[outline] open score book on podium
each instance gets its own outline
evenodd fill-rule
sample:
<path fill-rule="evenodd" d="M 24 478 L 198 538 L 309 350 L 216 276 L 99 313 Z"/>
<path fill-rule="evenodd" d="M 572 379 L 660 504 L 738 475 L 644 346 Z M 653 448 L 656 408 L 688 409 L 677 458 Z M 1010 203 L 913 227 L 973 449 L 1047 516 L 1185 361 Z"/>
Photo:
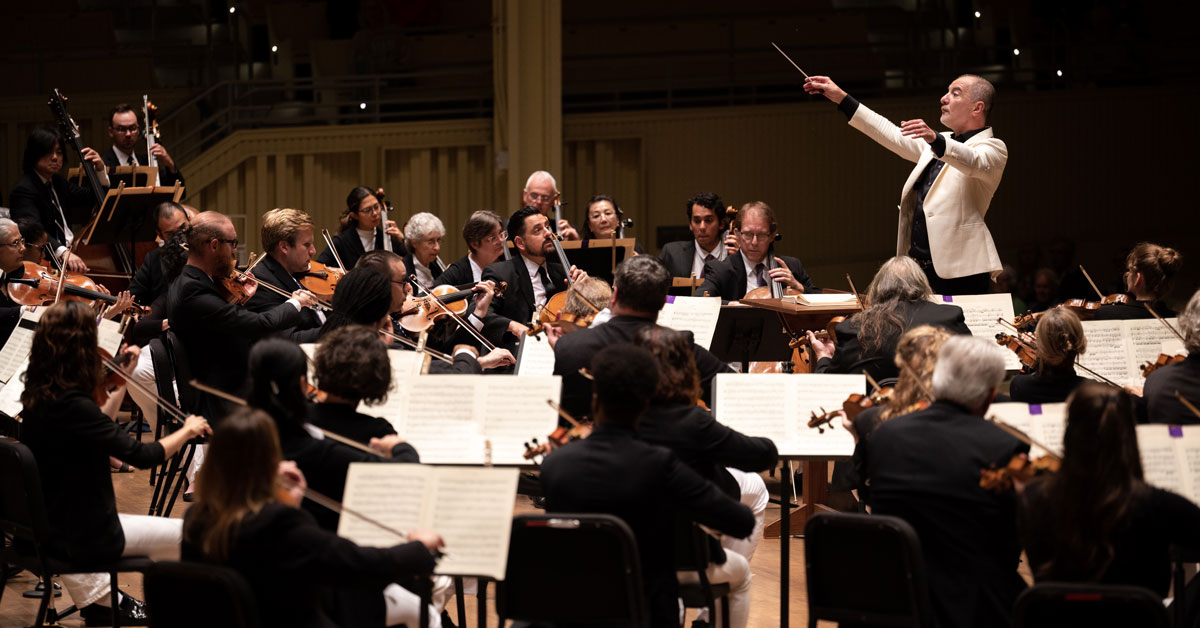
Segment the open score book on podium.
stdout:
<path fill-rule="evenodd" d="M 444 554 L 433 571 L 438 574 L 466 576 L 485 576 L 502 582 L 505 576 L 518 474 L 516 468 L 474 467 L 442 467 L 413 464 L 352 463 L 348 471 L 342 505 L 401 532 L 417 529 L 433 531 L 441 535 L 446 543 Z M 360 545 L 376 547 L 389 547 L 407 541 L 348 512 L 342 512 L 337 534 Z"/>
<path fill-rule="evenodd" d="M 1200 425 L 1185 425 L 1148 424 L 1137 426 L 1137 438 L 1145 481 L 1153 486 L 1174 492 L 1200 506 Z"/>
<path fill-rule="evenodd" d="M 781 456 L 808 457 L 819 459 L 847 458 L 853 455 L 855 443 L 852 435 L 845 430 L 838 419 L 823 427 L 824 433 L 807 425 L 812 413 L 840 410 L 844 401 L 852 393 L 863 394 L 867 388 L 864 375 L 820 374 L 720 374 L 714 379 L 714 417 L 723 424 L 748 436 L 768 437 L 774 441 Z"/>
<path fill-rule="evenodd" d="M 535 437 L 543 441 L 557 426 L 557 412 L 546 403 L 547 399 L 559 403 L 562 379 L 558 376 L 452 375 L 393 376 L 393 385 L 385 402 L 377 406 L 359 406 L 359 412 L 384 418 L 392 424 L 398 435 L 415 447 L 423 463 L 460 464 L 484 464 L 487 441 L 491 446 L 491 462 L 498 465 L 529 465 L 524 458 L 525 443 Z"/>

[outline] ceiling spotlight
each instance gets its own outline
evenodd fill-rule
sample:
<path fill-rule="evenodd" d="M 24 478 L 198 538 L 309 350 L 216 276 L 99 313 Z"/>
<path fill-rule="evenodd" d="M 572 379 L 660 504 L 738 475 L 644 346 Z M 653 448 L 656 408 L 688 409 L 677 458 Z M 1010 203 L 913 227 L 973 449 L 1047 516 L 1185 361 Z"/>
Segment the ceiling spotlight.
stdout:
<path fill-rule="evenodd" d="M 360 108 L 361 110 L 365 110 L 367 108 L 367 104 L 365 102 L 361 102 L 360 104 Z"/>
<path fill-rule="evenodd" d="M 271 50 L 272 53 L 274 53 L 278 52 L 278 46 L 276 45 L 272 45 Z"/>
<path fill-rule="evenodd" d="M 1020 50 L 1016 48 L 1014 48 L 1013 51 L 1013 55 L 1015 56 L 1019 56 L 1020 52 Z"/>
<path fill-rule="evenodd" d="M 229 12 L 230 14 L 234 14 L 236 11 L 236 7 L 232 6 L 230 7 L 229 8 Z"/>
<path fill-rule="evenodd" d="M 1057 69 L 1056 74 L 1058 77 L 1062 77 L 1063 76 L 1063 72 L 1062 70 L 1058 70 Z"/>
<path fill-rule="evenodd" d="M 981 18 L 981 12 L 979 11 L 975 11 L 974 14 L 975 18 Z"/>

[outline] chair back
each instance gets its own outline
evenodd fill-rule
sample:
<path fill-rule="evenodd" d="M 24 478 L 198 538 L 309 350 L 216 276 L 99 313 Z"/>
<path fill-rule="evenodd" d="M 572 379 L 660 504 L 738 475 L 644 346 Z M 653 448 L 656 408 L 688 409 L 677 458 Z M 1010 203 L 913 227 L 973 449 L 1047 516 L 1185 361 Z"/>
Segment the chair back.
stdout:
<path fill-rule="evenodd" d="M 635 538 L 629 527 L 616 516 L 597 514 L 556 514 L 552 515 L 524 515 L 514 517 L 505 580 L 497 586 L 497 610 L 501 619 L 536 622 L 570 622 L 641 626 L 646 616 L 641 567 Z"/>
<path fill-rule="evenodd" d="M 805 555 L 810 625 L 815 625 L 817 619 L 853 624 L 924 627 L 932 625 L 932 612 L 919 540 L 911 526 L 901 519 L 885 516 L 836 513 L 820 513 L 809 519 L 805 529 Z"/>
<path fill-rule="evenodd" d="M 1038 584 L 1022 592 L 1014 605 L 1013 628 L 1064 628 L 1104 626 L 1137 626 L 1141 628 L 1165 628 L 1169 626 L 1167 612 L 1160 598 L 1152 592 L 1141 587 L 1108 585 L 1047 582 Z"/>
<path fill-rule="evenodd" d="M 34 457 L 28 447 L 18 441 L 0 437 L 0 531 L 13 537 L 15 541 L 23 541 L 38 546 L 49 536 L 49 526 L 39 474 Z"/>
<path fill-rule="evenodd" d="M 146 573 L 144 588 L 147 603 L 151 610 L 151 628 L 210 628 L 217 626 L 232 628 L 257 628 L 259 624 L 258 608 L 249 586 L 243 577 L 234 570 L 224 567 L 199 563 L 166 561 L 156 563 Z"/>
<path fill-rule="evenodd" d="M 163 336 L 163 344 L 171 366 L 171 372 L 174 377 L 179 392 L 177 401 L 179 406 L 188 413 L 198 413 L 197 402 L 197 393 L 189 383 L 192 379 L 190 362 L 184 345 L 175 332 L 168 330 Z M 170 385 L 170 380 L 155 372 L 159 381 L 165 381 Z M 174 393 L 172 395 L 166 399 L 174 399 Z"/>

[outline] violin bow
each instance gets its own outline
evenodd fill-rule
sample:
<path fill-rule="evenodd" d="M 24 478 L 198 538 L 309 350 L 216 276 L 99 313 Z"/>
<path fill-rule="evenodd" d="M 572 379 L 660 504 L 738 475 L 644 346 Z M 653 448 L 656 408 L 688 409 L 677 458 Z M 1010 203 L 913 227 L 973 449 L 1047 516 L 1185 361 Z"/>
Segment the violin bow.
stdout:
<path fill-rule="evenodd" d="M 558 413 L 558 415 L 570 423 L 573 427 L 580 427 L 580 423 L 571 415 L 564 410 L 556 403 L 550 399 L 546 399 L 547 404 Z"/>
<path fill-rule="evenodd" d="M 345 506 L 340 502 L 328 497 L 313 489 L 306 487 L 302 488 L 305 498 L 338 514 L 348 514 L 402 539 L 407 539 L 407 535 L 367 515 Z M 280 477 L 279 482 L 285 489 L 290 490 L 299 486 L 287 479 Z"/>
<path fill-rule="evenodd" d="M 1177 389 L 1174 394 L 1178 401 L 1182 404 L 1197 417 L 1200 417 L 1200 410 L 1190 401 L 1180 393 Z"/>
<path fill-rule="evenodd" d="M 993 415 L 989 415 L 985 419 L 998 427 L 1018 440 L 1028 445 L 1038 447 L 1044 450 L 1049 457 L 1061 462 L 1061 457 L 1048 447 L 1029 436 L 1021 430 L 1001 420 Z"/>
<path fill-rule="evenodd" d="M 251 274 L 251 270 L 267 256 L 265 254 L 258 256 L 251 254 L 251 262 L 243 272 L 234 268 L 234 272 L 242 278 L 255 281 L 258 287 L 266 289 L 287 299 L 291 299 L 293 295 L 285 290 L 264 281 L 260 281 Z M 333 311 L 333 306 L 328 302 L 319 299 L 315 299 L 314 309 L 323 309 L 329 311 Z"/>
<path fill-rule="evenodd" d="M 422 352 L 432 357 L 447 363 L 453 363 L 453 358 L 448 355 L 436 350 L 425 347 L 419 347 L 418 344 L 408 339 L 383 329 L 378 329 L 377 332 L 414 350 Z"/>
<path fill-rule="evenodd" d="M 498 348 L 492 343 L 468 322 L 459 315 L 451 310 L 435 295 L 426 288 L 414 277 L 410 277 L 410 282 L 428 297 L 446 314 L 490 351 Z"/>
<path fill-rule="evenodd" d="M 1178 331 L 1172 326 L 1154 310 L 1148 302 L 1143 301 L 1142 303 L 1146 310 L 1152 314 L 1152 316 L 1165 326 L 1170 331 L 1182 342 L 1186 343 L 1186 341 L 1180 332 Z"/>
<path fill-rule="evenodd" d="M 1085 372 L 1097 378 L 1103 382 L 1118 389 L 1122 389 L 1124 388 L 1112 380 L 1081 364 L 1077 355 L 1075 365 L 1076 366 Z"/>
<path fill-rule="evenodd" d="M 241 406 L 249 406 L 248 402 L 244 399 L 203 383 L 193 378 L 187 383 L 191 386 L 196 389 L 213 395 L 217 397 Z M 357 449 L 379 456 L 379 452 L 357 441 L 353 440 L 331 431 L 315 426 L 316 425 L 309 424 L 323 434 L 322 435 L 330 439 L 351 447 Z"/>
<path fill-rule="evenodd" d="M 186 423 L 187 415 L 178 407 L 164 399 L 130 376 L 112 359 L 102 357 L 102 364 L 112 372 L 125 381 L 126 385 L 135 389 L 153 399 L 169 418 L 175 421 L 180 425 Z"/>
<path fill-rule="evenodd" d="M 1106 295 L 1103 294 L 1082 265 L 1079 265 L 1079 268 L 1087 281 L 1096 293 L 1102 302 Z"/>
<path fill-rule="evenodd" d="M 322 231 L 322 235 L 326 242 L 328 249 L 341 270 L 344 274 L 346 271 L 345 267 L 338 253 L 328 230 L 323 228 Z"/>
<path fill-rule="evenodd" d="M 859 298 L 859 294 L 856 289 L 854 282 L 853 282 L 850 274 L 847 272 L 845 276 L 851 289 L 851 292 L 855 297 L 857 301 Z"/>

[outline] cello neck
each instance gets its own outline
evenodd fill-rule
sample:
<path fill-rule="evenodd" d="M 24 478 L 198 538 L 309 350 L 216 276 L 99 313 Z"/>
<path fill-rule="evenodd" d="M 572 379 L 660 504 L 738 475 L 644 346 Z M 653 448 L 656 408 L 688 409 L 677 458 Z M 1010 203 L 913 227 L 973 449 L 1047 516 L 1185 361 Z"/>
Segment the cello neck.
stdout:
<path fill-rule="evenodd" d="M 555 251 L 566 275 L 569 286 L 574 286 L 574 280 L 572 279 L 570 270 L 571 266 L 563 248 L 562 248 L 560 239 L 558 235 L 552 232 L 550 236 L 552 240 Z"/>

